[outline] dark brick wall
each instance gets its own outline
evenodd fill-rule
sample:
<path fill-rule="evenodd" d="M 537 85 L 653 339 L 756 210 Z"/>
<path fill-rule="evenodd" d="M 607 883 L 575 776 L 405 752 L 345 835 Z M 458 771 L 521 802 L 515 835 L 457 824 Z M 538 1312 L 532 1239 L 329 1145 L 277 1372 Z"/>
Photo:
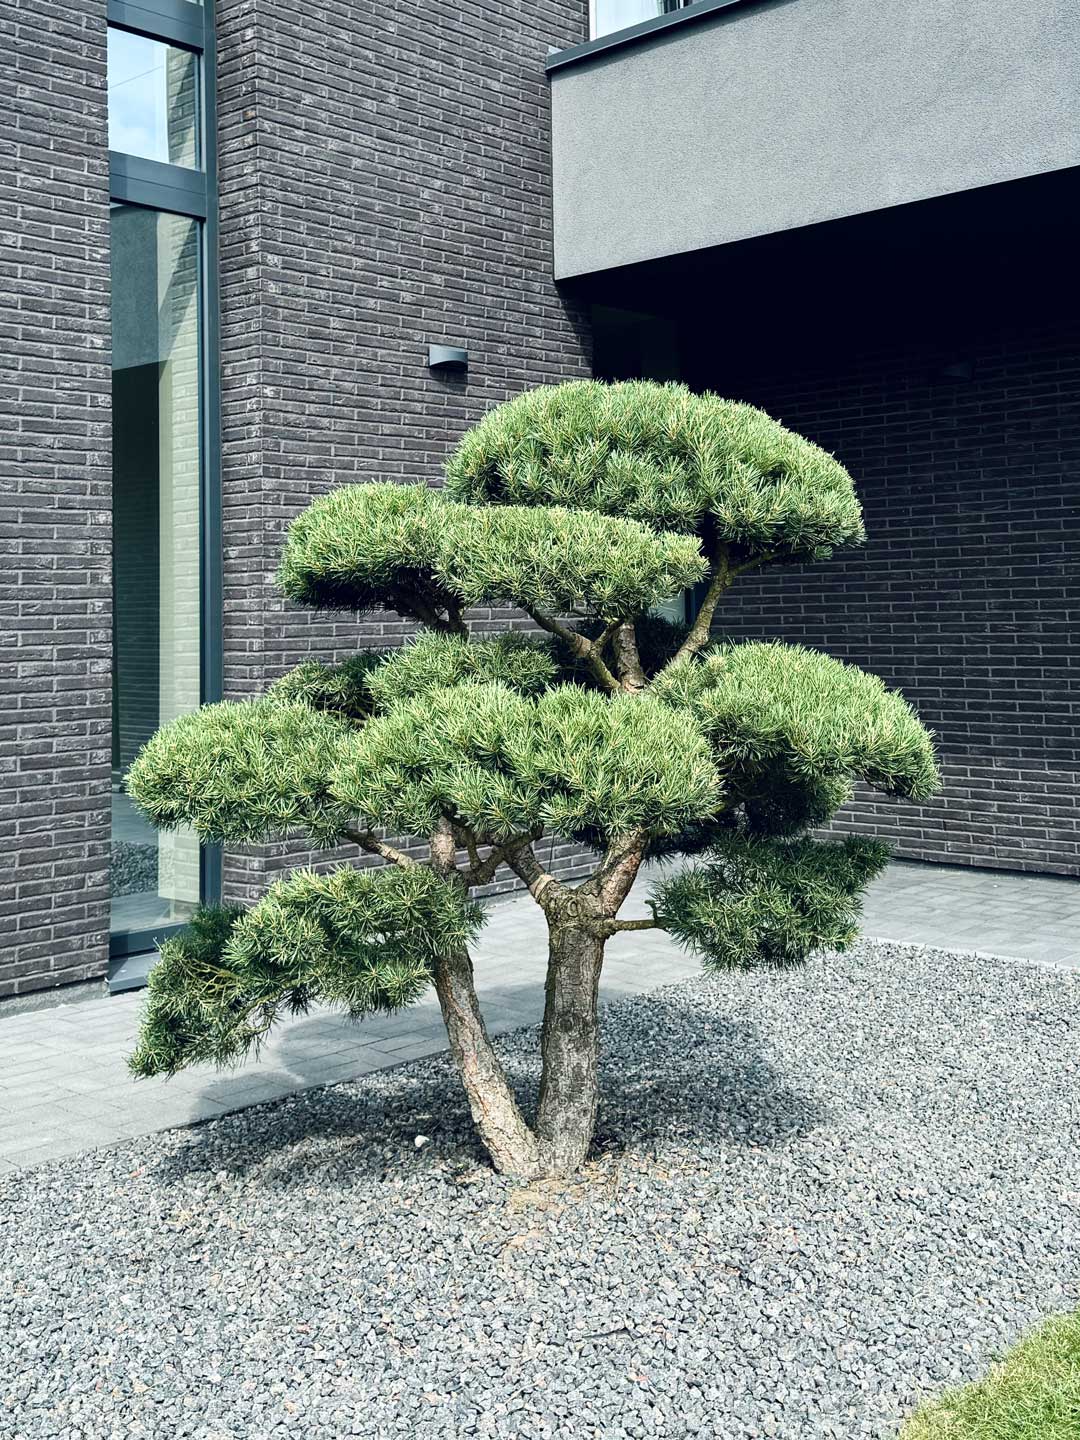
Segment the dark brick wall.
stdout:
<path fill-rule="evenodd" d="M 442 461 L 459 434 L 489 407 L 525 387 L 590 373 L 582 318 L 566 306 L 551 282 L 547 83 L 542 69 L 548 48 L 585 37 L 585 1 L 405 4 L 391 13 L 350 0 L 299 7 L 275 0 L 219 0 L 219 62 L 226 626 L 226 691 L 247 696 L 308 655 L 332 658 L 364 645 L 397 644 L 406 632 L 392 615 L 358 623 L 289 609 L 275 596 L 270 580 L 287 523 L 316 495 L 335 485 L 371 479 L 438 481 Z M 300 861 L 299 847 L 280 845 L 226 855 L 226 891 L 235 898 L 253 899 L 274 872 Z M 428 342 L 464 343 L 471 353 L 467 379 L 439 379 L 425 366 Z"/>
<path fill-rule="evenodd" d="M 971 379 L 948 379 L 941 367 L 957 355 L 915 351 L 869 356 L 826 374 L 744 379 L 739 393 L 838 455 L 853 473 L 866 515 L 868 545 L 809 568 L 743 579 L 719 615 L 719 628 L 736 637 L 774 635 L 815 646 L 872 670 L 905 693 L 937 735 L 946 785 L 940 799 L 922 806 L 893 803 L 866 791 L 840 814 L 836 829 L 883 833 L 903 855 L 933 860 L 1075 874 L 1080 870 L 1077 677 L 1080 666 L 1080 332 L 1014 329 L 963 349 L 972 366 Z"/>
<path fill-rule="evenodd" d="M 5 561 L 0 593 L 0 998 L 101 975 L 107 959 L 110 772 L 110 612 L 109 295 L 105 0 L 17 0 L 0 18 L 0 406 L 0 490 Z"/>

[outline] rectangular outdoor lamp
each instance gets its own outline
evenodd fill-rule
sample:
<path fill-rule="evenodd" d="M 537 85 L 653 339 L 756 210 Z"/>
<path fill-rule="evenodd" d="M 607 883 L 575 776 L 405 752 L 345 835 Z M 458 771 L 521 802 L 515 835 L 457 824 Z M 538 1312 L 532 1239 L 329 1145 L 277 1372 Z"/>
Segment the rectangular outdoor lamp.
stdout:
<path fill-rule="evenodd" d="M 466 370 L 468 363 L 468 352 L 466 348 L 441 344 L 429 344 L 428 351 L 428 365 L 431 370 L 446 372 L 457 372 Z"/>

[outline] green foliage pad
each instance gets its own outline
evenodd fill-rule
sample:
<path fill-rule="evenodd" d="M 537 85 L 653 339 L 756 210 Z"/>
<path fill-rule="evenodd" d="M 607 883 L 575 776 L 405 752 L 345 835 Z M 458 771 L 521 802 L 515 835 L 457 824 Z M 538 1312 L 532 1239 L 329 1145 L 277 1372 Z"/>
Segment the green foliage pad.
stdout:
<path fill-rule="evenodd" d="M 651 899 L 660 925 L 682 943 L 700 954 L 708 968 L 747 969 L 761 966 L 786 967 L 802 962 L 817 948 L 847 949 L 857 933 L 860 892 L 888 861 L 888 847 L 880 842 L 852 837 L 840 842 L 750 840 L 736 835 L 719 839 L 710 855 L 711 863 L 688 870 L 659 884 Z"/>
<path fill-rule="evenodd" d="M 470 826 L 481 839 L 495 842 L 543 828 L 600 845 L 642 824 L 664 834 L 713 813 L 723 801 L 718 777 L 705 740 L 689 718 L 649 697 L 608 696 L 569 685 L 555 687 L 534 700 L 499 684 L 475 683 L 432 690 L 395 706 L 348 742 L 332 782 L 335 795 L 365 821 L 399 833 L 429 833 L 443 814 Z"/>
<path fill-rule="evenodd" d="M 446 468 L 448 494 L 473 504 L 558 505 L 595 510 L 721 541 L 750 556 L 766 552 L 788 560 L 823 558 L 835 547 L 860 543 L 864 537 L 860 508 L 848 473 L 830 454 L 788 430 L 759 409 L 712 395 L 697 395 L 681 385 L 632 382 L 612 385 L 585 381 L 531 390 L 495 410 L 464 436 Z"/>
<path fill-rule="evenodd" d="M 291 525 L 278 577 L 287 597 L 315 607 L 366 611 L 382 605 L 425 620 L 459 606 L 509 604 L 561 614 L 579 608 L 590 614 L 621 618 L 638 613 L 702 579 L 705 565 L 698 546 L 690 537 L 660 534 L 646 526 L 585 510 L 479 507 L 453 503 L 438 492 L 418 486 L 372 484 L 340 488 L 317 500 Z"/>
<path fill-rule="evenodd" d="M 272 886 L 265 897 L 249 911 L 223 907 L 204 907 L 183 932 L 162 944 L 160 963 L 152 970 L 138 1046 L 129 1064 L 136 1075 L 168 1074 L 201 1060 L 221 1065 L 238 1062 L 254 1049 L 281 1012 L 301 1012 L 316 999 L 339 1006 L 352 1016 L 397 1009 L 418 999 L 430 982 L 438 956 L 472 941 L 482 925 L 482 913 L 461 891 L 423 866 L 408 869 L 358 870 L 346 866 L 322 875 L 303 870 Z"/>
<path fill-rule="evenodd" d="M 267 697 L 257 701 L 212 704 L 163 726 L 144 747 L 129 770 L 126 785 L 133 800 L 157 828 L 166 830 L 189 824 L 203 841 L 256 842 L 305 830 L 319 845 L 334 846 L 352 816 L 332 795 L 327 782 L 350 728 L 342 719 L 300 701 Z"/>
<path fill-rule="evenodd" d="M 681 712 L 690 712 L 713 745 L 720 766 L 740 788 L 750 793 L 782 783 L 816 785 L 820 782 L 855 776 L 890 795 L 922 800 L 935 792 L 939 782 L 931 739 L 903 697 L 866 672 L 808 648 L 774 642 L 751 642 L 714 648 L 699 659 L 672 667 L 658 681 L 655 694 Z"/>

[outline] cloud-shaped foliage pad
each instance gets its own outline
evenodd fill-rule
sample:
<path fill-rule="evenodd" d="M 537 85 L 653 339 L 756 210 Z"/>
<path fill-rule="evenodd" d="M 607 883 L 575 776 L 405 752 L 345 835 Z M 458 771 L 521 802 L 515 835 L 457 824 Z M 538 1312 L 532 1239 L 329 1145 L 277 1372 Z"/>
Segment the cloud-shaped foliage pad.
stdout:
<path fill-rule="evenodd" d="M 918 800 L 931 796 L 940 784 L 931 737 L 900 693 L 888 690 L 879 678 L 822 653 L 804 647 L 773 642 L 750 642 L 718 647 L 699 660 L 674 666 L 656 682 L 655 693 L 670 705 L 692 714 L 712 744 L 719 768 L 740 790 L 757 775 L 774 781 L 812 782 L 856 776 L 887 794 Z"/>
<path fill-rule="evenodd" d="M 707 743 L 691 719 L 649 697 L 606 696 L 565 684 L 533 700 L 498 684 L 468 684 L 427 692 L 375 719 L 346 745 L 333 784 L 336 796 L 365 820 L 397 833 L 430 833 L 443 812 L 470 825 L 480 837 L 493 841 L 541 828 L 601 843 L 641 825 L 657 834 L 680 829 L 717 809 L 721 790 Z"/>
<path fill-rule="evenodd" d="M 782 559 L 821 558 L 837 547 L 860 543 L 865 537 L 860 509 L 848 472 L 833 456 L 752 406 L 690 391 L 683 385 L 638 381 L 609 385 L 591 380 L 531 390 L 496 408 L 464 436 L 446 468 L 448 494 L 473 504 L 560 505 L 629 517 L 663 529 L 711 535 L 746 554 L 771 553 Z"/>
<path fill-rule="evenodd" d="M 252 702 L 221 702 L 177 719 L 161 728 L 142 749 L 127 774 L 127 792 L 155 827 L 166 830 L 189 824 L 203 841 L 256 842 L 304 830 L 320 844 L 335 845 L 351 814 L 329 792 L 329 778 L 351 726 L 298 700 L 282 701 L 268 697 Z"/>
<path fill-rule="evenodd" d="M 466 945 L 480 929 L 483 913 L 461 890 L 424 866 L 362 871 L 346 866 L 323 874 L 301 870 L 272 886 L 263 899 L 246 912 L 236 907 L 204 907 L 184 931 L 163 943 L 160 963 L 152 969 L 138 1046 L 129 1064 L 137 1075 L 167 1074 L 198 1061 L 233 1064 L 257 1045 L 282 1010 L 300 1011 L 316 1000 L 340 1007 L 353 1016 L 396 1009 L 417 1000 L 430 983 L 439 956 Z"/>
<path fill-rule="evenodd" d="M 691 537 L 660 534 L 644 525 L 586 510 L 459 505 L 438 492 L 414 485 L 371 484 L 339 488 L 317 500 L 290 525 L 278 578 L 287 597 L 313 607 L 368 610 L 380 605 L 424 618 L 424 607 L 437 610 L 454 605 L 510 604 L 562 614 L 577 608 L 612 618 L 635 614 L 697 582 L 705 571 L 700 549 Z"/>

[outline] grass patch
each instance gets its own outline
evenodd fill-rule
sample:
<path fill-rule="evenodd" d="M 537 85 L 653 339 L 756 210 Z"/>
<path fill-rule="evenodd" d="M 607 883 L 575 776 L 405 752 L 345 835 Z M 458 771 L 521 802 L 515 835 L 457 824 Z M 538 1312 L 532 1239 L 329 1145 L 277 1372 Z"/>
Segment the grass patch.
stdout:
<path fill-rule="evenodd" d="M 1010 1351 L 985 1379 L 956 1390 L 921 1408 L 903 1428 L 899 1440 L 1077 1440 L 1080 1435 L 1080 1312 L 1051 1319 Z"/>

